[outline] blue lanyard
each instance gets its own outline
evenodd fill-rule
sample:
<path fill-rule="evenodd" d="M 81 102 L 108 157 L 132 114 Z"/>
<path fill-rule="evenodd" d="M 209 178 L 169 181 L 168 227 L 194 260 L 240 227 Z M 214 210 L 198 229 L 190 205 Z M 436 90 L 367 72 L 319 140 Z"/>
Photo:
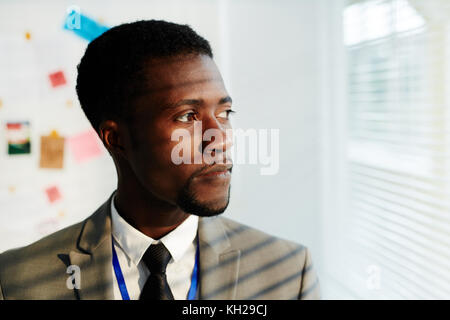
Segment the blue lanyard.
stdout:
<path fill-rule="evenodd" d="M 121 295 L 123 300 L 130 300 L 130 299 L 118 259 L 114 246 L 114 241 L 112 241 L 113 265 L 114 270 L 115 274 L 118 284 Z M 198 283 L 198 272 L 199 248 L 198 237 L 197 240 L 197 245 L 195 257 L 195 263 L 191 279 L 191 285 L 189 290 L 187 300 L 195 300 L 197 291 Z"/>
<path fill-rule="evenodd" d="M 120 266 L 116 252 L 114 246 L 114 241 L 112 241 L 113 264 L 114 270 L 118 284 L 121 295 L 123 300 L 130 300 L 123 275 Z"/>
<path fill-rule="evenodd" d="M 192 274 L 191 280 L 191 284 L 190 288 L 188 292 L 187 300 L 195 300 L 198 286 L 198 268 L 199 262 L 198 264 L 199 258 L 199 248 L 198 237 L 197 240 L 197 245 L 195 257 L 195 261 L 194 268 Z"/>

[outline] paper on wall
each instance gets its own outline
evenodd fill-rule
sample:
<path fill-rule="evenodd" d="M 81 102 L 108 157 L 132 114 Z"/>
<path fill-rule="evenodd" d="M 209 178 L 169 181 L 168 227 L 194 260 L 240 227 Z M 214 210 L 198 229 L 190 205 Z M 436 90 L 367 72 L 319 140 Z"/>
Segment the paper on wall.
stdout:
<path fill-rule="evenodd" d="M 53 88 L 65 85 L 67 83 L 66 78 L 63 71 L 61 70 L 59 70 L 55 72 L 49 74 L 49 77 L 51 85 Z"/>
<path fill-rule="evenodd" d="M 110 28 L 84 15 L 74 8 L 74 9 L 70 11 L 66 17 L 64 24 L 64 29 L 71 31 L 80 37 L 88 41 L 92 41 Z"/>
<path fill-rule="evenodd" d="M 41 145 L 40 152 L 41 150 L 40 159 L 40 165 L 39 163 L 40 168 L 46 168 L 61 169 L 63 168 L 64 150 L 64 138 L 59 136 L 55 130 L 48 136 L 41 136 Z"/>
<path fill-rule="evenodd" d="M 52 203 L 62 198 L 61 194 L 57 186 L 52 186 L 47 188 L 46 187 L 45 191 L 47 195 L 49 202 Z"/>
<path fill-rule="evenodd" d="M 6 124 L 7 130 L 8 152 L 9 155 L 20 154 L 28 154 L 31 152 L 30 133 L 30 125 L 29 121 L 25 121 L 21 122 L 9 122 Z"/>
<path fill-rule="evenodd" d="M 74 158 L 77 163 L 82 163 L 93 158 L 98 157 L 104 153 L 100 144 L 100 140 L 96 133 L 94 129 L 90 129 L 86 131 L 69 138 L 68 141 L 70 148 Z"/>

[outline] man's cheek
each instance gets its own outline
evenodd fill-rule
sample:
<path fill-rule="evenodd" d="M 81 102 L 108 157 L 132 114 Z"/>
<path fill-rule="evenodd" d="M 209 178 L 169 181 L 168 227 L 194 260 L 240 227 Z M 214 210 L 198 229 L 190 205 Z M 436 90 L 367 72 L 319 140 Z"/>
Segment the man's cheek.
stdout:
<path fill-rule="evenodd" d="M 190 155 L 186 148 L 189 144 L 189 133 L 184 129 L 176 129 L 171 132 L 170 139 L 166 145 L 167 147 L 165 153 L 170 155 L 170 160 L 172 164 L 181 165 L 179 164 L 185 163 L 190 160 Z"/>
<path fill-rule="evenodd" d="M 170 153 L 170 161 L 174 164 L 178 165 L 183 164 L 202 164 L 202 144 L 201 135 L 193 134 L 190 130 L 182 129 L 177 129 L 173 131 L 171 137 L 170 146 L 170 150 L 167 152 Z"/>

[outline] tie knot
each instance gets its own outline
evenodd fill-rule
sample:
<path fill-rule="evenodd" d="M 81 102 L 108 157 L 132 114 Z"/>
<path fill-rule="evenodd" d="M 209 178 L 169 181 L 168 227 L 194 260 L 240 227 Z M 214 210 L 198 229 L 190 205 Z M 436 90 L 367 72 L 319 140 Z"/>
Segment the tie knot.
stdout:
<path fill-rule="evenodd" d="M 157 244 L 153 244 L 148 248 L 143 257 L 144 262 L 149 270 L 151 274 L 164 274 L 166 270 L 167 265 L 171 258 L 171 254 L 167 249 L 161 241 Z"/>

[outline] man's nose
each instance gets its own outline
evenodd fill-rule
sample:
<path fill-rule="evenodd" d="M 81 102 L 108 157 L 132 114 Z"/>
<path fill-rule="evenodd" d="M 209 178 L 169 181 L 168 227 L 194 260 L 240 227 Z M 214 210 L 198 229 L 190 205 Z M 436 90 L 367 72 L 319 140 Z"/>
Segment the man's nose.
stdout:
<path fill-rule="evenodd" d="M 207 117 L 209 118 L 203 121 L 203 134 L 202 149 L 204 153 L 207 149 L 213 156 L 218 153 L 224 153 L 233 146 L 232 132 L 231 125 L 222 123 L 215 117 Z"/>

